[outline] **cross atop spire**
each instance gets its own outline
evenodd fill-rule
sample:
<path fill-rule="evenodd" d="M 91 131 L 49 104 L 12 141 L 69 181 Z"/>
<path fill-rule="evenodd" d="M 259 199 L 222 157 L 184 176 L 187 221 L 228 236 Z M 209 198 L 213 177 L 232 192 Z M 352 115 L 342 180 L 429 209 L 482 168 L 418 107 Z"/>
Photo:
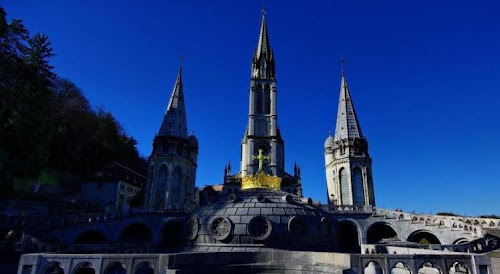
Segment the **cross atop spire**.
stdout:
<path fill-rule="evenodd" d="M 179 69 L 176 81 L 168 104 L 161 126 L 158 135 L 177 136 L 175 137 L 187 138 L 187 125 L 185 111 L 184 97 L 183 93 L 182 72 L 182 62 L 179 66 Z"/>
<path fill-rule="evenodd" d="M 336 127 L 334 139 L 336 141 L 343 139 L 352 138 L 363 138 L 361 129 L 351 97 L 347 83 L 345 75 L 344 67 L 343 62 L 343 58 L 341 58 L 342 70 L 341 84 L 337 117 Z"/>

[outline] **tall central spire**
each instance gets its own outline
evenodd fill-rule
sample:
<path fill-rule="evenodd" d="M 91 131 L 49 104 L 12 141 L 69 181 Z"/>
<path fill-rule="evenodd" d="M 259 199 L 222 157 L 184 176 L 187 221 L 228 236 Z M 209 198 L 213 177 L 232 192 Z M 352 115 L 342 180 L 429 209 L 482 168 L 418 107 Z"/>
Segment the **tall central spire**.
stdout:
<path fill-rule="evenodd" d="M 266 11 L 264 8 L 262 11 L 262 18 L 260 30 L 259 38 L 256 50 L 255 50 L 252 62 L 252 78 L 257 79 L 274 79 L 275 75 L 275 66 L 273 52 L 270 45 L 266 19 Z"/>

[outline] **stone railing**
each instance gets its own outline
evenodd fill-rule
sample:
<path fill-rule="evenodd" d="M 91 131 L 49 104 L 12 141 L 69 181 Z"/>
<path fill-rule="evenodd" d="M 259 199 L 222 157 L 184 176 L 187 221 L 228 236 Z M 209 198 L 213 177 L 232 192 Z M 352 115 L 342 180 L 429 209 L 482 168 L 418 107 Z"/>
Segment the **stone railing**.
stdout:
<path fill-rule="evenodd" d="M 28 234 L 23 234 L 20 241 L 15 244 L 15 248 L 23 250 L 23 252 L 53 252 L 76 253 L 87 253 L 91 254 L 102 253 L 115 253 L 119 254 L 124 253 L 151 253 L 156 251 L 157 245 L 140 243 L 136 244 L 124 243 L 94 244 L 73 244 L 51 243 L 44 242 Z"/>
<path fill-rule="evenodd" d="M 331 213 L 373 213 L 374 211 L 374 207 L 372 206 L 367 205 L 363 206 L 349 205 L 328 205 L 328 211 Z"/>
<path fill-rule="evenodd" d="M 376 208 L 374 215 L 377 216 L 382 216 L 387 219 L 396 219 L 399 221 L 405 221 L 413 223 L 421 223 L 427 226 L 445 227 L 457 231 L 461 231 L 479 237 L 485 234 L 483 228 L 479 225 L 475 225 L 467 223 L 461 218 L 453 216 L 431 215 L 425 215 L 421 214 L 409 213 L 398 210 L 390 210 L 386 209 Z"/>

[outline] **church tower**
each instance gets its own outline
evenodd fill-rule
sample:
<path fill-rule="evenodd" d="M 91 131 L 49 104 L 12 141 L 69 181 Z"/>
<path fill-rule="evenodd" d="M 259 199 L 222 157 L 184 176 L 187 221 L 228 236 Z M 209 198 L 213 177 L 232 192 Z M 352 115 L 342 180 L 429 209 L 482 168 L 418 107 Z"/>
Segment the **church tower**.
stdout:
<path fill-rule="evenodd" d="M 368 141 L 362 133 L 360 125 L 346 80 L 344 69 L 342 67 L 342 72 L 340 92 L 335 134 L 332 138 L 330 133 L 324 144 L 325 166 L 327 182 L 328 202 L 330 207 L 341 206 L 353 206 L 358 207 L 371 206 L 375 206 L 372 173 L 371 165 L 372 161 L 368 152 Z"/>
<path fill-rule="evenodd" d="M 160 128 L 154 139 L 152 153 L 149 159 L 146 193 L 145 198 L 145 205 L 149 210 L 172 211 L 188 211 L 192 209 L 194 202 L 195 184 L 198 150 L 198 142 L 195 136 L 188 136 L 184 99 L 182 77 L 182 66 L 181 66 Z"/>
<path fill-rule="evenodd" d="M 264 155 L 270 159 L 265 162 L 264 169 L 267 174 L 277 176 L 282 178 L 281 188 L 285 191 L 299 195 L 303 195 L 300 182 L 300 168 L 297 164 L 294 169 L 294 176 L 286 173 L 284 167 L 285 163 L 284 144 L 278 125 L 277 104 L 277 96 L 274 53 L 270 45 L 269 34 L 268 34 L 265 10 L 263 10 L 259 36 L 257 46 L 254 52 L 251 64 L 251 72 L 249 94 L 248 123 L 241 144 L 241 151 L 240 172 L 235 175 L 230 175 L 230 168 L 226 167 L 224 179 L 225 188 L 233 190 L 241 183 L 241 178 L 250 175 L 254 175 L 257 171 L 259 167 L 258 162 L 254 156 L 258 154 L 261 148 Z"/>
<path fill-rule="evenodd" d="M 270 44 L 265 15 L 265 11 L 263 11 L 258 43 L 252 59 L 249 98 L 249 104 L 248 125 L 241 146 L 241 176 L 252 175 L 257 171 L 258 165 L 252 156 L 257 155 L 259 149 L 262 149 L 264 154 L 271 158 L 266 165 L 266 173 L 280 177 L 284 177 L 284 142 L 279 131 L 277 123 L 277 97 L 274 54 Z"/>

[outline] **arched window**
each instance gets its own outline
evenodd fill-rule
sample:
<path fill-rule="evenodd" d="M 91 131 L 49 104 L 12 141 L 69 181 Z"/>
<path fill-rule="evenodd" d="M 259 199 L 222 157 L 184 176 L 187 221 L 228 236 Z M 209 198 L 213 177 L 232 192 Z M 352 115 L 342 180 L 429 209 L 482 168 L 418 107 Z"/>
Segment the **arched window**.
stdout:
<path fill-rule="evenodd" d="M 262 86 L 258 84 L 255 90 L 255 103 L 254 101 L 255 107 L 255 113 L 258 114 L 262 113 Z"/>
<path fill-rule="evenodd" d="M 364 188 L 362 171 L 360 167 L 356 167 L 354 170 L 353 174 L 352 183 L 353 203 L 355 205 L 363 205 L 365 204 L 364 193 Z"/>
<path fill-rule="evenodd" d="M 268 84 L 267 83 L 264 87 L 264 102 L 263 100 L 264 105 L 263 110 L 264 108 L 264 114 L 270 114 L 270 107 L 271 103 L 270 92 L 270 85 Z"/>
<path fill-rule="evenodd" d="M 342 205 L 352 205 L 352 202 L 350 190 L 348 181 L 348 177 L 347 172 L 345 168 L 342 168 L 339 173 L 340 186 L 341 194 L 341 201 Z"/>
<path fill-rule="evenodd" d="M 168 173 L 168 169 L 166 165 L 161 165 L 161 166 L 158 172 L 158 176 L 156 180 L 156 184 L 157 188 L 156 193 L 156 203 L 157 207 L 163 207 L 165 204 L 166 195 L 168 190 L 167 185 Z"/>
<path fill-rule="evenodd" d="M 179 205 L 183 202 L 184 196 L 185 196 L 182 177 L 183 177 L 182 170 L 180 166 L 177 166 L 174 170 L 170 183 L 169 182 L 168 204 L 173 206 L 174 205 Z"/>

